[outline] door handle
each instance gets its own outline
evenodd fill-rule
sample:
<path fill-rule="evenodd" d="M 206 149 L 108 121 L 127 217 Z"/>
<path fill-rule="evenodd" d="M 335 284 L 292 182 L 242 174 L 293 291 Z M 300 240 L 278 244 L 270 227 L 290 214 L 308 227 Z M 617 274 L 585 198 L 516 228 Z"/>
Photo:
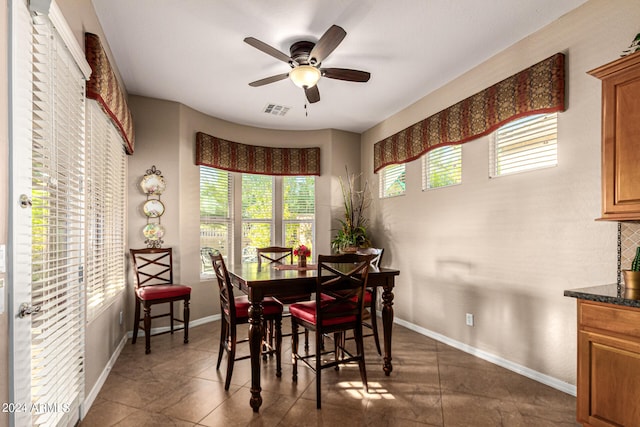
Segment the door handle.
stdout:
<path fill-rule="evenodd" d="M 33 306 L 29 303 L 25 303 L 27 302 L 21 304 L 19 308 L 18 317 L 22 318 L 28 315 L 39 312 L 41 310 L 41 306 Z"/>

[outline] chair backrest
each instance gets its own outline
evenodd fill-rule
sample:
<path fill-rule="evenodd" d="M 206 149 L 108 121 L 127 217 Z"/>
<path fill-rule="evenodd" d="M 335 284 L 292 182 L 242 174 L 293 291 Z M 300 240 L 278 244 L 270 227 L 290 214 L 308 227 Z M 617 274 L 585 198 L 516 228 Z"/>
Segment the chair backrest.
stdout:
<path fill-rule="evenodd" d="M 172 248 L 146 248 L 142 249 L 130 249 L 131 258 L 134 270 L 135 286 L 138 288 L 148 286 L 173 284 L 172 253 Z"/>
<path fill-rule="evenodd" d="M 289 259 L 289 264 L 293 264 L 293 248 L 289 247 L 270 246 L 270 247 L 257 248 L 258 268 L 261 268 L 263 260 L 268 264 L 276 263 L 274 264 L 283 264 L 287 263 L 286 257 L 290 258 Z"/>
<path fill-rule="evenodd" d="M 222 254 L 210 252 L 210 257 L 214 272 L 218 283 L 221 309 L 221 314 L 229 317 L 230 321 L 235 321 L 236 315 L 233 287 Z"/>
<path fill-rule="evenodd" d="M 366 248 L 360 249 L 355 253 L 369 255 L 374 255 L 374 257 L 371 262 L 371 265 L 379 269 L 384 250 L 383 248 L 375 248 L 369 247 L 371 248 Z"/>
<path fill-rule="evenodd" d="M 316 312 L 318 326 L 327 320 L 336 317 L 355 316 L 355 322 L 361 322 L 362 312 L 364 305 L 364 290 L 367 285 L 369 267 L 374 255 L 354 254 L 344 254 L 340 255 L 319 255 L 316 285 L 316 307 L 321 307 Z M 322 298 L 322 294 L 333 298 Z"/>

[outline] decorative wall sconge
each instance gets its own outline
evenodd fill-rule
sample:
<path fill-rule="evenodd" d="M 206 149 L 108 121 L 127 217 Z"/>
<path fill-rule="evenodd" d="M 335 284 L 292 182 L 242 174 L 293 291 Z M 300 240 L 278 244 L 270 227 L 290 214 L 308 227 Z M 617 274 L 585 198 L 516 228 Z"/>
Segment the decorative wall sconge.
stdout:
<path fill-rule="evenodd" d="M 143 234 L 145 238 L 145 244 L 150 248 L 159 248 L 163 245 L 164 228 L 161 224 L 161 217 L 165 211 L 165 206 L 162 202 L 160 197 L 166 188 L 166 183 L 160 171 L 153 165 L 146 173 L 140 183 L 140 186 L 147 199 L 143 205 L 142 210 L 147 219 L 147 223 L 143 230 Z"/>

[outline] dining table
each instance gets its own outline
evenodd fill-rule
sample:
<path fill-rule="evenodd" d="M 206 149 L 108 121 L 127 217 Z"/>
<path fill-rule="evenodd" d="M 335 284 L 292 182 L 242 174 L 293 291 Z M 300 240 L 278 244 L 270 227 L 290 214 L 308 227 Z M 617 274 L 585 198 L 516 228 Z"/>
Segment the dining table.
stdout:
<path fill-rule="evenodd" d="M 315 265 L 309 263 L 306 267 L 288 266 L 283 268 L 273 264 L 259 267 L 257 263 L 242 263 L 230 266 L 229 273 L 232 284 L 246 294 L 250 302 L 249 315 L 249 329 L 248 334 L 250 349 L 251 371 L 251 390 L 250 405 L 254 412 L 258 412 L 262 403 L 260 379 L 261 371 L 260 366 L 263 331 L 262 312 L 263 314 L 262 302 L 265 297 L 283 297 L 299 295 L 307 293 L 314 293 L 316 288 L 317 269 Z M 383 368 L 385 375 L 389 376 L 393 370 L 391 345 L 392 341 L 393 306 L 395 279 L 400 273 L 398 269 L 371 266 L 368 275 L 367 287 L 377 287 L 382 288 L 382 319 L 384 339 Z"/>

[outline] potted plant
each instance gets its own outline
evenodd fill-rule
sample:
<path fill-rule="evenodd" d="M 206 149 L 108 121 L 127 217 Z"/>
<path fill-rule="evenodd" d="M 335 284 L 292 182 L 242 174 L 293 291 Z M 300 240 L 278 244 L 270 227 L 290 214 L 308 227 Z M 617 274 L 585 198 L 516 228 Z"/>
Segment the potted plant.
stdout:
<path fill-rule="evenodd" d="M 636 250 L 636 255 L 632 262 L 630 270 L 623 270 L 625 286 L 625 288 L 630 289 L 640 289 L 640 245 Z"/>
<path fill-rule="evenodd" d="M 355 186 L 357 176 L 354 174 L 350 174 L 346 168 L 347 175 L 346 182 L 340 176 L 340 182 L 342 191 L 344 207 L 344 219 L 339 220 L 341 226 L 331 243 L 332 249 L 338 252 L 355 252 L 358 248 L 370 246 L 370 241 L 367 235 L 367 228 L 368 220 L 365 213 L 371 202 L 371 197 L 369 191 L 368 184 L 365 180 L 362 191 L 358 191 Z"/>

